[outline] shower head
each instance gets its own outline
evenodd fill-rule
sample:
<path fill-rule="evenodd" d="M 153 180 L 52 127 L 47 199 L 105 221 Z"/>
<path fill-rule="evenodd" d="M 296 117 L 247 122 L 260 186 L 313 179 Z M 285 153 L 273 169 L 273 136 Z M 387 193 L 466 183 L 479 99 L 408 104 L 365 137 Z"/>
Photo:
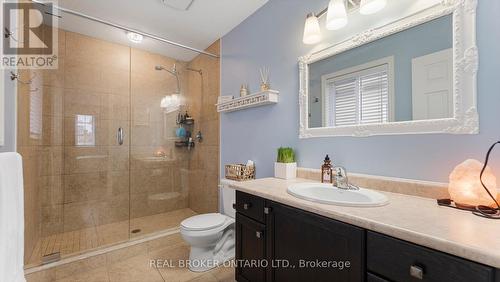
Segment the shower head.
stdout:
<path fill-rule="evenodd" d="M 164 70 L 175 76 L 177 75 L 177 73 L 176 64 L 174 64 L 171 70 L 167 69 L 163 66 L 161 65 L 157 65 L 155 66 L 155 70 L 159 71 Z"/>
<path fill-rule="evenodd" d="M 177 83 L 177 94 L 181 92 L 180 87 L 179 75 L 176 68 L 176 64 L 174 64 L 172 68 L 172 70 L 167 69 L 161 65 L 157 65 L 155 66 L 155 70 L 160 71 L 164 70 L 171 74 L 172 75 L 176 77 Z"/>

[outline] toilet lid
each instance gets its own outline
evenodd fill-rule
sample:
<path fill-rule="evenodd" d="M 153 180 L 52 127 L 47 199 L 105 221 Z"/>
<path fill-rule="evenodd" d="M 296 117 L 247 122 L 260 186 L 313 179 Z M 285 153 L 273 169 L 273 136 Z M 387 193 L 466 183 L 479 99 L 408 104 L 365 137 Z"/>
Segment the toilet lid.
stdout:
<path fill-rule="evenodd" d="M 226 218 L 224 215 L 217 213 L 211 213 L 207 214 L 204 214 L 193 216 L 182 221 L 181 224 L 182 227 L 187 230 L 207 230 L 215 228 L 221 226 L 225 222 Z"/>

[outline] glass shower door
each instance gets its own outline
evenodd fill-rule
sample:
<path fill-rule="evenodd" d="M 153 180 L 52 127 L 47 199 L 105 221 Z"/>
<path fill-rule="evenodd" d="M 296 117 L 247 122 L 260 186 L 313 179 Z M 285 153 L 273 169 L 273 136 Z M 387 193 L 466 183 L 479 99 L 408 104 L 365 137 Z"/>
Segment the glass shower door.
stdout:
<path fill-rule="evenodd" d="M 186 148 L 175 148 L 176 138 L 175 134 L 177 126 L 176 121 L 178 111 L 166 112 L 161 106 L 162 99 L 177 92 L 177 79 L 167 71 L 157 70 L 156 66 L 162 66 L 166 69 L 171 69 L 175 63 L 179 72 L 185 67 L 184 63 L 153 53 L 137 49 L 131 49 L 131 146 L 130 195 L 131 199 L 130 212 L 130 230 L 132 238 L 172 228 L 177 228 L 182 220 L 194 214 L 188 207 L 187 175 L 190 155 Z M 180 72 L 180 89 L 186 89 L 186 79 Z"/>
<path fill-rule="evenodd" d="M 65 87 L 64 92 L 64 165 L 63 172 L 64 196 L 62 233 L 64 238 L 61 243 L 65 245 L 61 250 L 68 253 L 73 253 L 130 239 L 129 238 L 129 151 L 130 88 L 129 84 L 130 70 L 130 48 L 70 32 L 65 32 L 66 52 L 64 59 Z"/>

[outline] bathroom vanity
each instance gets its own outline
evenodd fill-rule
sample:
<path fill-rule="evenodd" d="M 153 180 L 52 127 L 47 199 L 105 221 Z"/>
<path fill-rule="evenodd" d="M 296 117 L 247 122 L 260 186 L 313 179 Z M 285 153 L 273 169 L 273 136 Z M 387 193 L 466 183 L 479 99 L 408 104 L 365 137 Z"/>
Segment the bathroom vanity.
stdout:
<path fill-rule="evenodd" d="M 494 233 L 489 236 L 478 236 L 475 240 L 473 235 L 481 234 L 481 230 L 447 230 L 441 238 L 431 234 L 426 234 L 428 229 L 424 227 L 418 233 L 411 229 L 418 225 L 427 224 L 432 228 L 441 225 L 441 232 L 449 227 L 436 213 L 433 222 L 427 222 L 427 213 L 436 211 L 425 210 L 425 205 L 432 200 L 416 197 L 387 193 L 391 203 L 385 207 L 365 208 L 342 207 L 315 203 L 295 198 L 286 192 L 287 186 L 301 180 L 287 181 L 269 178 L 229 185 L 237 190 L 235 207 L 236 211 L 236 259 L 239 264 L 236 270 L 236 281 L 437 281 L 442 282 L 451 281 L 500 282 L 500 261 L 498 251 L 494 243 L 488 253 L 488 240 L 493 240 L 497 244 L 498 238 Z M 398 213 L 400 208 L 406 204 L 408 200 L 415 201 L 415 207 L 420 207 L 422 216 L 418 222 L 412 217 L 420 211 Z M 466 237 L 478 243 L 478 246 L 466 245 L 461 246 L 456 242 L 461 241 L 465 243 Z M 464 216 L 480 221 L 484 220 L 456 211 L 458 221 Z M 374 223 L 377 214 L 386 219 Z M 443 216 L 446 221 L 449 210 L 443 209 Z M 392 209 L 394 218 L 389 218 L 387 212 Z M 406 218 L 409 222 L 406 227 L 401 224 Z M 463 228 L 466 224 L 457 223 L 457 228 Z M 498 223 L 486 221 L 490 226 Z M 479 248 L 482 243 L 485 247 L 484 251 Z M 478 242 L 487 237 L 486 242 Z M 258 263 L 257 267 L 248 263 Z M 376 215 L 369 219 L 369 214 Z"/>

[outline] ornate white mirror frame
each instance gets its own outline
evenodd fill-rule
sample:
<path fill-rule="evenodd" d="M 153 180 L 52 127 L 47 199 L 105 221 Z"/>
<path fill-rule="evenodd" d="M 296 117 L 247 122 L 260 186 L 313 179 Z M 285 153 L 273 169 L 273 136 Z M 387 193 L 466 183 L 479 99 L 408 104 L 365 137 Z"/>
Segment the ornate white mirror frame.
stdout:
<path fill-rule="evenodd" d="M 340 136 L 348 136 L 361 137 L 377 135 L 422 134 L 438 133 L 457 134 L 477 134 L 479 130 L 479 119 L 476 105 L 477 87 L 478 53 L 476 42 L 476 10 L 478 0 L 442 0 L 441 3 L 393 23 L 377 28 L 364 31 L 343 42 L 320 51 L 299 58 L 299 73 L 300 77 L 299 88 L 300 125 L 299 138 L 306 138 Z M 453 76 L 453 107 L 454 117 L 441 119 L 395 122 L 379 124 L 345 126 L 333 127 L 309 128 L 309 98 L 309 65 L 315 62 L 410 28 L 449 14 L 453 14 Z"/>

